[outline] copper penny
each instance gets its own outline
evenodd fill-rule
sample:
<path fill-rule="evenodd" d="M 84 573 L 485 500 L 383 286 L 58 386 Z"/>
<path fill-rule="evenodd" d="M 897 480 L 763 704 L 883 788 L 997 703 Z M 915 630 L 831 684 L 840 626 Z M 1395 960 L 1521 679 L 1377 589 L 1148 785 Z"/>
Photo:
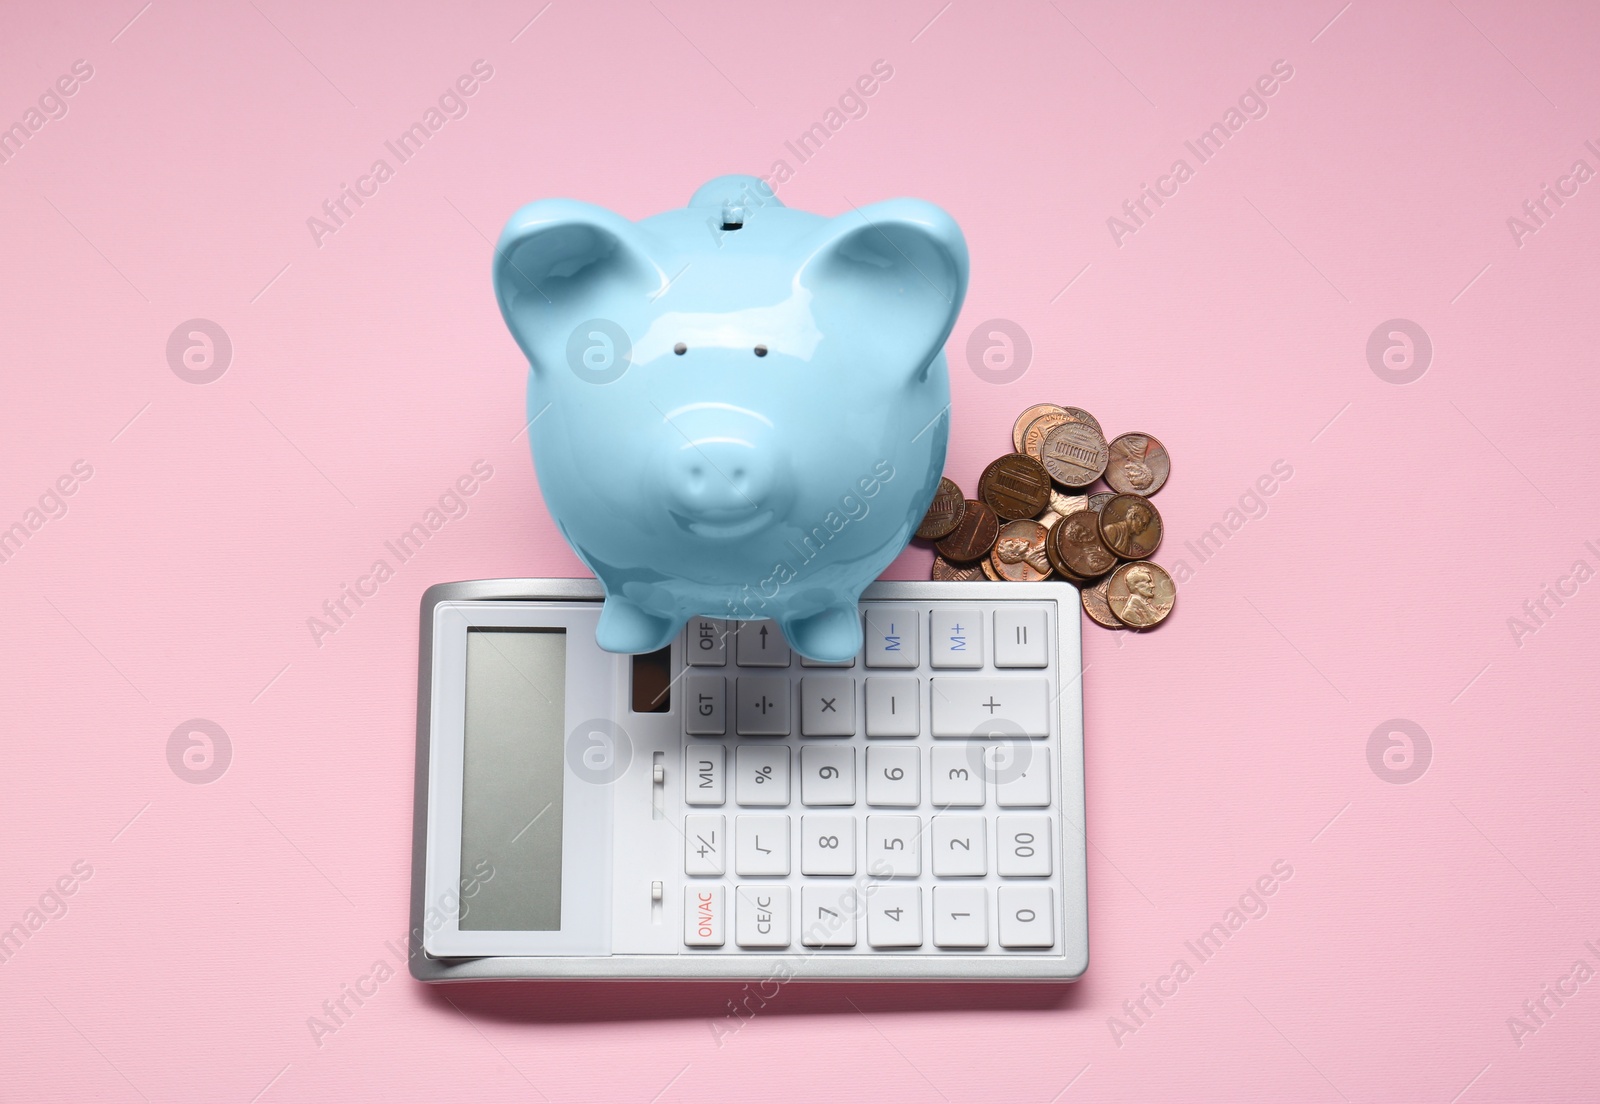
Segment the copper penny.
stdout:
<path fill-rule="evenodd" d="M 1076 573 L 1062 556 L 1060 542 L 1056 534 L 1065 518 L 1047 535 L 1046 548 L 1047 559 L 1056 575 L 1080 587 L 1090 585 L 1091 580 Z"/>
<path fill-rule="evenodd" d="M 980 566 L 973 564 L 959 565 L 951 563 L 937 554 L 932 565 L 930 579 L 938 581 L 978 581 L 986 577 Z"/>
<path fill-rule="evenodd" d="M 1052 509 L 1046 507 L 1034 520 L 1049 530 L 1053 529 L 1056 523 L 1061 520 L 1062 515 L 1057 513 Z"/>
<path fill-rule="evenodd" d="M 1028 427 L 1033 420 L 1047 413 L 1064 413 L 1063 408 L 1051 403 L 1043 403 L 1030 406 L 1019 415 L 1014 424 L 1013 431 L 1013 442 L 1014 450 L 1020 452 L 1024 451 L 1024 435 Z"/>
<path fill-rule="evenodd" d="M 994 512 L 987 506 L 975 500 L 965 500 L 963 514 L 956 528 L 936 544 L 937 553 L 953 563 L 970 563 L 984 558 L 992 547 L 998 533 L 999 522 Z"/>
<path fill-rule="evenodd" d="M 1163 524 L 1159 513 L 1149 500 L 1140 495 L 1118 494 L 1105 505 L 1099 516 L 1100 535 L 1109 549 L 1123 559 L 1137 560 L 1146 558 L 1160 545 L 1163 533 Z"/>
<path fill-rule="evenodd" d="M 1064 409 L 1056 407 L 1033 419 L 1024 430 L 1022 446 L 1019 451 L 1040 460 L 1040 451 L 1045 437 L 1052 429 L 1075 420 Z"/>
<path fill-rule="evenodd" d="M 1082 409 L 1068 406 L 1061 408 L 1068 414 L 1070 419 L 1091 425 L 1097 430 L 1103 431 L 1101 424 L 1093 415 Z"/>
<path fill-rule="evenodd" d="M 986 556 L 980 563 L 981 570 L 986 578 L 991 581 L 1003 581 L 996 572 L 990 561 L 990 558 Z"/>
<path fill-rule="evenodd" d="M 1111 612 L 1126 626 L 1137 629 L 1147 628 L 1160 623 L 1169 615 L 1175 603 L 1176 588 L 1169 574 L 1158 565 L 1144 560 L 1122 565 L 1108 580 L 1107 599 Z"/>
<path fill-rule="evenodd" d="M 1150 496 L 1160 490 L 1170 475 L 1170 456 L 1160 441 L 1146 434 L 1138 433 L 1126 433 L 1116 438 L 1108 447 L 1109 456 L 1105 474 L 1106 483 L 1115 491 Z"/>
<path fill-rule="evenodd" d="M 1088 496 L 1080 495 L 1071 496 L 1063 494 L 1052 488 L 1051 492 L 1050 511 L 1060 516 L 1071 514 L 1088 508 Z"/>
<path fill-rule="evenodd" d="M 1085 587 L 1080 592 L 1080 600 L 1086 614 L 1099 625 L 1112 629 L 1121 629 L 1125 627 L 1114 615 L 1109 605 L 1108 592 L 1111 577 L 1107 576 L 1091 587 Z"/>
<path fill-rule="evenodd" d="M 1088 497 L 1087 508 L 1097 514 L 1103 511 L 1104 506 L 1116 496 L 1115 492 L 1099 492 Z"/>
<path fill-rule="evenodd" d="M 1017 443 L 1017 450 L 1039 459 L 1044 437 L 1053 429 L 1063 424 L 1074 422 L 1092 425 L 1097 431 L 1101 431 L 1100 423 L 1091 414 L 1079 408 L 1054 406 L 1046 404 L 1036 408 L 1029 408 L 1019 420 L 1032 416 L 1032 420 L 1025 425 L 1019 438 L 1014 426 L 1014 439 Z M 1043 412 L 1033 415 L 1035 409 Z"/>
<path fill-rule="evenodd" d="M 998 575 L 1006 581 L 1036 582 L 1048 578 L 1051 573 L 1051 566 L 1045 547 L 1048 532 L 1043 525 L 1034 520 L 1013 520 L 1001 527 L 989 561 Z"/>
<path fill-rule="evenodd" d="M 1108 447 L 1101 431 L 1084 422 L 1066 422 L 1049 431 L 1040 448 L 1039 458 L 1050 478 L 1062 487 L 1073 488 L 1088 487 L 1104 473 L 1108 455 Z"/>
<path fill-rule="evenodd" d="M 1116 566 L 1118 558 L 1104 543 L 1099 530 L 1100 517 L 1086 510 L 1064 518 L 1053 534 L 1059 560 L 1078 576 L 1094 578 L 1104 574 Z"/>
<path fill-rule="evenodd" d="M 942 539 L 957 527 L 964 512 L 964 497 L 959 487 L 950 479 L 942 477 L 928 511 L 915 533 L 917 537 L 932 540 Z"/>
<path fill-rule="evenodd" d="M 978 487 L 978 497 L 1002 520 L 1030 520 L 1049 504 L 1050 480 L 1042 465 L 1036 460 L 1018 453 L 1011 453 L 1000 457 L 990 463 L 981 476 Z"/>

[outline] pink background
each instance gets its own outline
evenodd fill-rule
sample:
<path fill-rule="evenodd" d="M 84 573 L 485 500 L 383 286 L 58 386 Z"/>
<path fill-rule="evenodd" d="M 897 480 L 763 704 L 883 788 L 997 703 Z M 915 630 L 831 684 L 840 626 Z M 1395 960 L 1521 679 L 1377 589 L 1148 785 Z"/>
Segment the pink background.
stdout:
<path fill-rule="evenodd" d="M 81 58 L 94 74 L 1 168 L 0 525 L 16 523 L 80 459 L 94 473 L 0 570 L 5 700 L 0 929 L 21 920 L 63 876 L 75 893 L 0 969 L 0 1094 L 101 1100 L 612 1099 L 1148 1100 L 1161 1098 L 1468 1101 L 1595 1098 L 1600 978 L 1518 1033 L 1508 1021 L 1584 962 L 1600 970 L 1594 664 L 1600 584 L 1590 579 L 1534 622 L 1522 608 L 1582 561 L 1600 568 L 1595 420 L 1600 180 L 1586 184 L 1521 244 L 1506 221 L 1600 141 L 1595 9 L 1582 3 L 1012 4 L 531 3 L 343 6 L 276 0 L 220 4 L 124 3 L 9 10 L 0 39 L 0 123 L 9 126 Z M 794 170 L 781 198 L 826 214 L 896 194 L 927 197 L 954 213 L 972 246 L 972 289 L 951 343 L 955 422 L 949 473 L 969 490 L 1024 405 L 1057 400 L 1163 438 L 1175 458 L 1160 563 L 1191 568 L 1171 623 L 1147 637 L 1085 628 L 1091 964 L 1082 984 L 1061 989 L 790 986 L 748 1022 L 726 1017 L 737 985 L 520 985 L 443 992 L 396 975 L 319 1046 L 306 1023 L 402 938 L 408 918 L 417 599 L 437 580 L 582 573 L 540 503 L 521 430 L 524 366 L 490 294 L 488 238 L 526 200 L 574 195 L 638 218 L 681 203 L 713 174 L 769 170 L 780 157 Z M 459 517 L 319 647 L 306 623 L 479 460 L 495 472 Z M 494 75 L 339 231 L 316 242 L 306 222 L 481 57 Z M 1226 947 L 1136 1025 L 1123 1010 L 1279 861 L 1294 872 Z M 167 364 L 168 335 L 196 316 L 225 329 L 234 353 L 215 383 L 187 383 Z M 1034 350 L 1022 379 L 996 386 L 968 367 L 968 337 L 996 317 L 1022 326 Z M 1400 387 L 1368 365 L 1368 335 L 1394 317 L 1425 329 L 1434 352 L 1422 378 Z M 168 736 L 191 717 L 222 727 L 233 757 L 219 780 L 196 786 L 168 764 Z M 784 150 L 880 58 L 894 74 L 809 163 Z M 1206 165 L 1184 149 L 1281 58 L 1294 74 Z M 1420 779 L 1396 785 L 1368 762 L 1369 739 L 1395 717 L 1420 725 L 1432 747 Z M 1187 548 L 1281 459 L 1294 473 L 1203 565 Z M 1106 220 L 1183 156 L 1194 177 L 1119 246 Z M 929 554 L 911 550 L 891 574 L 925 578 Z"/>

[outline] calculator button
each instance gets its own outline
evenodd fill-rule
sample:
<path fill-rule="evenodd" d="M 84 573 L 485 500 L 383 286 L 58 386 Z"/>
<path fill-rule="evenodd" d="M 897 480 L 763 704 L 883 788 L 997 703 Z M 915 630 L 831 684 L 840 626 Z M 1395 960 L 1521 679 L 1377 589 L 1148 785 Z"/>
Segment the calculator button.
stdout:
<path fill-rule="evenodd" d="M 856 732 L 854 679 L 849 676 L 808 676 L 801 679 L 801 733 L 805 736 L 852 736 Z"/>
<path fill-rule="evenodd" d="M 919 886 L 879 884 L 871 886 L 866 892 L 868 943 L 876 948 L 920 947 L 923 943 L 921 905 L 921 890 Z"/>
<path fill-rule="evenodd" d="M 880 747 L 867 748 L 867 768 L 866 799 L 868 804 L 884 806 L 915 807 L 920 802 L 919 751 L 917 747 Z"/>
<path fill-rule="evenodd" d="M 853 806 L 856 800 L 855 765 L 855 748 L 847 746 L 812 746 L 800 749 L 802 802 L 811 806 Z"/>
<path fill-rule="evenodd" d="M 693 618 L 687 623 L 685 639 L 685 659 L 688 666 L 701 667 L 722 667 L 726 665 L 727 655 L 727 638 L 732 629 L 729 622 L 711 618 Z"/>
<path fill-rule="evenodd" d="M 867 816 L 866 841 L 866 868 L 869 876 L 883 878 L 916 877 L 922 873 L 921 849 L 922 821 L 917 816 L 878 816 Z"/>
<path fill-rule="evenodd" d="M 917 611 L 911 608 L 872 606 L 865 611 L 864 645 L 865 663 L 867 667 L 884 668 L 916 668 L 918 664 L 919 619 Z"/>
<path fill-rule="evenodd" d="M 988 945 L 987 890 L 981 886 L 942 886 L 933 889 L 934 942 L 937 946 L 952 948 L 982 948 Z"/>
<path fill-rule="evenodd" d="M 849 876 L 856 874 L 856 817 L 849 815 L 828 815 L 808 814 L 802 818 L 801 873 L 805 875 L 838 876 Z"/>
<path fill-rule="evenodd" d="M 965 676 L 931 679 L 931 731 L 934 738 L 956 738 L 1003 739 L 1013 737 L 1044 737 L 1048 735 L 1049 681 L 1043 678 Z M 871 711 L 869 698 L 869 731 L 870 735 Z"/>
<path fill-rule="evenodd" d="M 866 733 L 868 737 L 914 737 L 920 734 L 920 681 L 913 677 L 879 677 L 866 679 Z"/>
<path fill-rule="evenodd" d="M 802 909 L 800 921 L 803 945 L 815 947 L 850 947 L 856 945 L 857 890 L 853 884 L 809 885 L 801 887 Z"/>
<path fill-rule="evenodd" d="M 736 888 L 736 941 L 739 946 L 749 948 L 786 948 L 791 944 L 790 891 L 787 886 L 741 885 Z"/>
<path fill-rule="evenodd" d="M 1047 885 L 1008 886 L 1000 887 L 998 892 L 999 940 L 1001 946 L 1009 948 L 1048 948 L 1054 945 L 1053 889 Z"/>
<path fill-rule="evenodd" d="M 977 877 L 987 874 L 987 862 L 985 820 L 977 816 L 956 816 L 944 815 L 932 817 L 931 824 L 932 865 L 934 874 L 941 877 Z"/>
<path fill-rule="evenodd" d="M 935 668 L 975 669 L 983 667 L 983 617 L 981 611 L 974 609 L 934 609 L 930 615 L 930 665 Z"/>
<path fill-rule="evenodd" d="M 684 679 L 687 699 L 685 727 L 689 735 L 718 736 L 726 734 L 726 679 L 719 675 L 692 675 Z"/>
<path fill-rule="evenodd" d="M 765 806 L 780 807 L 789 805 L 789 748 L 783 747 L 740 746 L 735 751 L 735 795 L 737 803 L 744 806 Z"/>
<path fill-rule="evenodd" d="M 686 946 L 723 946 L 725 939 L 725 903 L 724 888 L 719 885 L 689 885 L 685 891 L 685 929 L 684 938 Z"/>
<path fill-rule="evenodd" d="M 1032 816 L 1002 816 L 997 819 L 997 871 L 1002 876 L 1025 877 L 1049 877 L 1052 873 L 1052 853 L 1051 848 L 1052 826 L 1049 816 L 1036 815 Z"/>
<path fill-rule="evenodd" d="M 962 746 L 939 746 L 931 748 L 931 801 L 937 807 L 982 807 L 985 803 L 984 770 L 981 757 L 982 745 L 968 745 Z"/>
<path fill-rule="evenodd" d="M 1014 744 L 1009 746 L 1002 745 L 986 749 L 991 759 L 991 772 L 996 781 L 996 804 L 1004 808 L 1045 807 L 1050 803 L 1050 753 L 1047 747 L 1024 744 Z M 1010 765 L 999 764 L 994 757 L 1008 754 L 1014 757 Z"/>
<path fill-rule="evenodd" d="M 736 817 L 736 836 L 735 871 L 740 876 L 787 876 L 790 872 L 789 817 L 781 815 L 751 815 Z"/>
<path fill-rule="evenodd" d="M 748 736 L 787 736 L 790 731 L 790 703 L 792 692 L 790 681 L 783 676 L 739 676 L 736 681 L 737 713 L 737 734 Z"/>
<path fill-rule="evenodd" d="M 692 806 L 721 806 L 725 801 L 726 748 L 719 744 L 696 744 L 685 749 L 685 803 Z"/>
<path fill-rule="evenodd" d="M 790 648 L 776 624 L 769 620 L 739 622 L 736 634 L 736 661 L 740 667 L 788 667 L 790 663 Z"/>
<path fill-rule="evenodd" d="M 1041 609 L 997 609 L 994 613 L 994 666 L 1002 668 L 1044 668 L 1048 661 L 1048 649 L 1046 637 L 1046 615 Z"/>
<path fill-rule="evenodd" d="M 853 668 L 856 663 L 855 656 L 843 661 L 833 662 L 815 660 L 802 656 L 800 662 L 801 666 L 807 668 L 833 668 L 846 669 Z"/>
<path fill-rule="evenodd" d="M 725 817 L 717 814 L 691 814 L 684 818 L 685 873 L 692 876 L 719 876 L 725 873 Z"/>

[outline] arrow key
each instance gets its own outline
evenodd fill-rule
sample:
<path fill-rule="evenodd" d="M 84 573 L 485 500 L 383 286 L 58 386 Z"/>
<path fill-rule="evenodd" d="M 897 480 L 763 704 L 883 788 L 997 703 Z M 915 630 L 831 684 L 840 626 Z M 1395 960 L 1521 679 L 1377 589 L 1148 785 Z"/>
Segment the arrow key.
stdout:
<path fill-rule="evenodd" d="M 791 652 L 788 644 L 775 623 L 769 620 L 739 622 L 736 639 L 736 663 L 742 667 L 766 667 L 785 668 L 791 665 Z"/>

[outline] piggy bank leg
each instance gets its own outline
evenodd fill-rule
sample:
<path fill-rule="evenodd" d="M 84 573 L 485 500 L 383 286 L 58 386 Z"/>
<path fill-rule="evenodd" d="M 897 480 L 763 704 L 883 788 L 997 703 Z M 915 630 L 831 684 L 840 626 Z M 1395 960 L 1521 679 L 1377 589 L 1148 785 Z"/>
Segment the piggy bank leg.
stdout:
<path fill-rule="evenodd" d="M 823 662 L 839 662 L 854 658 L 861 649 L 863 637 L 858 607 L 853 603 L 831 607 L 816 614 L 800 618 L 780 620 L 780 627 L 790 645 L 804 657 Z"/>
<path fill-rule="evenodd" d="M 648 612 L 640 606 L 614 593 L 605 599 L 596 629 L 596 641 L 603 650 L 614 653 L 631 654 L 648 653 L 667 646 L 682 627 L 682 623 Z"/>

